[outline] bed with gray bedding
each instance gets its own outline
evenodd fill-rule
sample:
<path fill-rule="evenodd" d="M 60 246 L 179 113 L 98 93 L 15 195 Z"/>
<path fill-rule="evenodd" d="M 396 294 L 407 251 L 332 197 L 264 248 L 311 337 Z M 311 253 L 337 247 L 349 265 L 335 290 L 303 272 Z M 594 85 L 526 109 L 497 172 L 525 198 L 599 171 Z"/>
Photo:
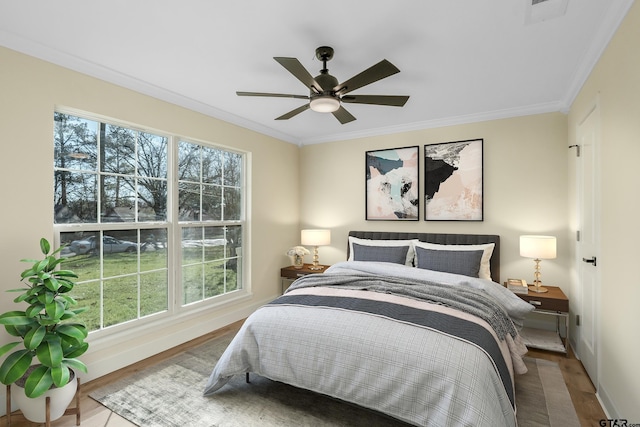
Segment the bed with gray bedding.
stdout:
<path fill-rule="evenodd" d="M 460 269 L 460 259 L 479 261 L 484 252 L 470 249 L 459 257 L 453 247 L 437 248 L 445 253 L 436 253 L 412 243 L 397 246 L 398 241 L 413 241 L 418 239 L 394 239 L 394 243 L 378 244 L 381 239 L 362 239 L 351 236 L 348 261 L 332 265 L 324 274 L 309 275 L 296 280 L 283 296 L 264 306 L 250 316 L 217 363 L 205 388 L 205 395 L 215 396 L 233 376 L 251 372 L 268 378 L 327 395 L 379 411 L 411 424 L 423 426 L 467 425 L 472 426 L 515 426 L 514 374 L 526 372 L 522 357 L 526 350 L 518 333 L 525 315 L 533 308 L 492 280 L 444 271 Z M 412 266 L 417 261 L 423 264 L 422 269 Z M 396 248 L 411 246 L 406 253 Z M 441 269 L 431 270 L 424 265 Z"/>

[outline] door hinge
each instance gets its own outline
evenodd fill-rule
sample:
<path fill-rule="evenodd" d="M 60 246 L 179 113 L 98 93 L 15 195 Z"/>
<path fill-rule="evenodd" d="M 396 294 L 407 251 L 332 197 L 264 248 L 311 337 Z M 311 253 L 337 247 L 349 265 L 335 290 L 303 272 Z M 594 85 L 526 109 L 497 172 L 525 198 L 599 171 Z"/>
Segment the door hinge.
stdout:
<path fill-rule="evenodd" d="M 576 326 L 580 326 L 580 315 L 576 315 Z"/>
<path fill-rule="evenodd" d="M 576 145 L 570 145 L 569 148 L 576 148 L 576 157 L 580 157 L 580 145 L 574 144 Z"/>
<path fill-rule="evenodd" d="M 577 230 L 576 233 L 576 241 L 579 242 L 580 242 L 581 235 L 580 230 Z"/>

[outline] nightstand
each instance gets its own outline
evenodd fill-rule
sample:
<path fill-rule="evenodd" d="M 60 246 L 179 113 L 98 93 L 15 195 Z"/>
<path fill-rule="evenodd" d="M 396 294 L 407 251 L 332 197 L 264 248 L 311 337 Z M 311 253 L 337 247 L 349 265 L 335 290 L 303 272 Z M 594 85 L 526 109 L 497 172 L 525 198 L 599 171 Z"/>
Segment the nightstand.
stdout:
<path fill-rule="evenodd" d="M 520 332 L 528 347 L 560 352 L 567 354 L 567 348 L 569 341 L 569 300 L 559 287 L 549 286 L 545 286 L 549 291 L 545 293 L 537 293 L 530 291 L 526 294 L 516 294 L 517 296 L 533 305 L 536 313 L 547 315 L 554 316 L 556 321 L 556 332 L 530 328 L 525 328 Z M 565 333 L 564 343 L 560 333 L 560 320 L 564 318 Z"/>
<path fill-rule="evenodd" d="M 309 269 L 314 265 L 312 264 L 304 264 L 303 267 L 298 269 L 291 266 L 281 268 L 281 282 L 282 292 L 283 294 L 294 281 L 299 278 L 311 274 L 315 274 L 322 273 L 330 266 L 326 265 L 318 265 L 322 268 L 318 270 L 313 270 Z"/>

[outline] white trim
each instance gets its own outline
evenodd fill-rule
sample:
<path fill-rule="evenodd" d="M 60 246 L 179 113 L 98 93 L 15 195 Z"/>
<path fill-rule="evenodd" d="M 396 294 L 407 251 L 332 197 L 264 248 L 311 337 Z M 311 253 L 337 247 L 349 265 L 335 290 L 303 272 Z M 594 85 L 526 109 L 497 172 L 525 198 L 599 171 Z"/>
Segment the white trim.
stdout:
<path fill-rule="evenodd" d="M 300 145 L 307 145 L 368 137 L 392 134 L 411 131 L 436 128 L 508 118 L 553 112 L 562 111 L 561 105 L 557 102 L 550 102 L 550 103 L 530 105 L 529 106 L 506 109 L 454 117 L 443 118 L 394 126 L 375 128 L 361 131 L 341 133 L 322 137 L 304 139 L 300 141 Z"/>
<path fill-rule="evenodd" d="M 173 324 L 180 323 L 187 323 L 199 317 L 209 314 L 217 309 L 231 305 L 245 302 L 251 299 L 252 295 L 242 290 L 233 293 L 234 295 L 223 295 L 219 297 L 213 305 L 210 300 L 201 301 L 189 306 L 191 310 L 178 310 L 171 314 L 165 312 L 149 316 L 154 320 L 140 319 L 135 319 L 131 321 L 112 326 L 103 330 L 92 332 L 86 341 L 90 343 L 90 350 L 97 352 L 108 349 L 116 345 L 127 341 L 134 340 L 138 337 L 143 336 L 154 330 L 162 330 Z"/>
<path fill-rule="evenodd" d="M 198 316 L 193 316 L 188 320 L 178 321 L 174 318 L 167 321 L 166 325 L 174 325 L 179 324 L 184 327 L 178 328 L 167 334 L 162 326 L 154 325 L 146 327 L 147 335 L 143 334 L 140 329 L 134 329 L 126 333 L 128 340 L 124 342 L 120 339 L 117 345 L 132 344 L 122 351 L 118 351 L 111 346 L 115 342 L 110 338 L 90 345 L 90 349 L 83 358 L 87 358 L 86 362 L 88 369 L 88 374 L 83 376 L 83 382 L 90 381 L 108 374 L 204 335 L 247 317 L 261 306 L 273 300 L 277 296 L 272 296 L 261 301 L 254 302 L 248 305 L 244 305 L 222 316 L 212 316 L 211 310 L 201 311 Z M 92 360 L 92 354 L 105 351 L 105 356 Z"/>
<path fill-rule="evenodd" d="M 119 72 L 115 70 L 67 53 L 21 37 L 0 29 L 0 45 L 80 73 L 85 74 L 128 89 L 210 116 L 244 128 L 288 142 L 295 143 L 297 139 L 293 136 L 235 115 L 212 106 L 141 80 Z"/>

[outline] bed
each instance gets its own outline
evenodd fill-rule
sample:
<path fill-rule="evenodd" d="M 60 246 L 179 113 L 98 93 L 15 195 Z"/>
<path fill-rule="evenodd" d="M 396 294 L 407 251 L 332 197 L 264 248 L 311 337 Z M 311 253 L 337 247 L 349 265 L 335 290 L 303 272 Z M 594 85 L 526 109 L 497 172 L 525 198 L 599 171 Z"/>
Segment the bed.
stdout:
<path fill-rule="evenodd" d="M 348 260 L 333 265 L 322 274 L 304 276 L 293 283 L 284 295 L 259 309 L 249 317 L 213 369 L 204 391 L 206 396 L 214 396 L 233 376 L 254 373 L 271 379 L 330 396 L 381 412 L 410 424 L 424 426 L 466 425 L 471 426 L 516 426 L 514 376 L 527 370 L 521 358 L 527 351 L 519 335 L 523 319 L 533 308 L 499 284 L 499 235 L 376 232 L 351 231 L 349 235 Z"/>

